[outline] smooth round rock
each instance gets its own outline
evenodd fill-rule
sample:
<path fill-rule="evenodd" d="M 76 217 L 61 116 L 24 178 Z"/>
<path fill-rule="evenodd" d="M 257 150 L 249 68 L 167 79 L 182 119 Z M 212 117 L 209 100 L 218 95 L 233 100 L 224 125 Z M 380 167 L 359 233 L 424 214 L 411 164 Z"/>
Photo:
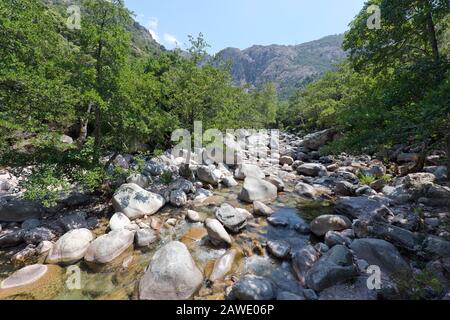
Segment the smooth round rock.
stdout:
<path fill-rule="evenodd" d="M 231 271 L 237 252 L 235 249 L 230 249 L 230 250 L 226 252 L 223 256 L 216 260 L 211 275 L 209 276 L 209 280 L 214 282 L 223 278 Z"/>
<path fill-rule="evenodd" d="M 253 275 L 246 275 L 235 284 L 232 289 L 232 293 L 234 297 L 238 300 L 250 301 L 253 300 L 257 301 L 260 300 L 271 300 L 275 298 L 276 294 L 273 285 L 270 280 L 265 278 Z"/>
<path fill-rule="evenodd" d="M 277 194 L 278 190 L 276 186 L 264 180 L 252 177 L 247 177 L 244 182 L 242 189 L 238 197 L 241 200 L 245 202 L 252 203 L 255 201 L 273 201 L 277 198 Z"/>
<path fill-rule="evenodd" d="M 157 235 L 154 230 L 147 228 L 143 229 L 141 229 L 136 232 L 135 237 L 135 242 L 138 247 L 146 247 L 153 243 L 157 241 L 158 239 Z"/>
<path fill-rule="evenodd" d="M 8 289 L 16 287 L 28 285 L 37 281 L 45 275 L 48 270 L 48 266 L 39 264 L 31 265 L 23 268 L 19 270 L 14 273 L 9 277 L 3 281 L 2 281 L 0 285 L 0 289 Z"/>
<path fill-rule="evenodd" d="M 37 264 L 28 266 L 27 266 L 15 272 L 0 283 L 0 300 L 7 299 L 36 300 L 46 300 L 53 299 L 59 292 L 62 288 L 63 284 L 62 269 L 55 265 L 47 265 Z"/>
<path fill-rule="evenodd" d="M 214 219 L 206 219 L 205 223 L 205 227 L 208 233 L 209 238 L 211 242 L 215 245 L 220 246 L 218 245 L 224 244 L 231 245 L 232 243 L 232 239 L 223 226 L 218 220 Z"/>
<path fill-rule="evenodd" d="M 186 246 L 182 242 L 174 241 L 169 243 L 157 251 L 153 257 L 147 270 L 139 282 L 139 298 L 142 300 L 185 300 L 190 298 L 199 288 L 203 281 L 203 275 L 196 265 Z"/>
<path fill-rule="evenodd" d="M 129 219 L 133 220 L 148 215 L 152 215 L 156 213 L 164 206 L 165 202 L 164 198 L 160 195 L 147 191 L 135 184 L 123 184 L 116 192 L 113 198 L 113 205 L 116 211 L 124 213 Z"/>
<path fill-rule="evenodd" d="M 236 169 L 235 174 L 235 178 L 239 180 L 244 180 L 249 177 L 252 177 L 260 179 L 266 178 L 264 173 L 258 166 L 251 164 L 242 164 Z"/>
<path fill-rule="evenodd" d="M 259 201 L 255 201 L 256 202 L 253 202 L 254 212 L 256 215 L 263 216 L 267 216 L 265 217 L 272 215 L 274 212 L 275 211 L 263 203 Z"/>
<path fill-rule="evenodd" d="M 186 205 L 187 203 L 187 197 L 186 193 L 182 190 L 172 190 L 170 194 L 170 202 L 173 206 L 178 207 L 182 207 Z"/>
<path fill-rule="evenodd" d="M 274 256 L 279 259 L 284 259 L 288 258 L 291 249 L 289 243 L 285 241 L 268 241 L 267 244 L 267 248 L 269 252 L 270 253 Z"/>
<path fill-rule="evenodd" d="M 84 258 L 87 262 L 103 264 L 109 263 L 126 251 L 129 247 L 133 245 L 134 239 L 134 232 L 126 229 L 120 229 L 118 230 L 112 231 L 109 233 L 101 236 L 94 240 L 90 245 L 86 253 Z"/>
<path fill-rule="evenodd" d="M 131 223 L 130 219 L 124 214 L 120 212 L 116 213 L 111 217 L 111 218 L 109 222 L 109 227 L 112 231 L 122 229 L 130 225 Z"/>
<path fill-rule="evenodd" d="M 318 217 L 312 221 L 310 226 L 311 230 L 315 235 L 319 236 L 323 236 L 329 231 L 341 231 L 352 227 L 352 223 L 347 217 L 339 215 L 323 215 Z"/>
<path fill-rule="evenodd" d="M 190 221 L 195 223 L 203 221 L 200 215 L 197 211 L 189 210 L 187 210 L 187 216 L 189 220 Z"/>
<path fill-rule="evenodd" d="M 238 186 L 238 184 L 236 180 L 231 176 L 225 176 L 222 180 L 222 182 L 226 187 L 231 188 L 237 186 Z"/>
<path fill-rule="evenodd" d="M 70 264 L 75 263 L 83 258 L 93 238 L 92 232 L 87 229 L 75 229 L 63 235 L 55 244 L 50 250 L 45 263 L 52 264 Z"/>
<path fill-rule="evenodd" d="M 237 233 L 246 226 L 247 222 L 247 217 L 248 216 L 237 210 L 232 206 L 226 203 L 225 202 L 222 206 L 217 209 L 215 215 L 218 220 L 228 229 L 232 232 Z"/>

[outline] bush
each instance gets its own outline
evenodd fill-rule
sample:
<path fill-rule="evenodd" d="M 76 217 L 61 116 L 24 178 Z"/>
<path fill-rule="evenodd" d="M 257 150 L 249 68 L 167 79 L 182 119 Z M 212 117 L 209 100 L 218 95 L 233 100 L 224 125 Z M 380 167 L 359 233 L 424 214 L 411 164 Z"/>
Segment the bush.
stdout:
<path fill-rule="evenodd" d="M 161 176 L 161 182 L 167 185 L 171 183 L 173 180 L 173 173 L 171 171 L 167 170 L 166 171 L 165 170 Z"/>
<path fill-rule="evenodd" d="M 375 177 L 371 175 L 366 175 L 361 172 L 360 171 L 357 175 L 358 179 L 359 179 L 361 184 L 369 186 L 375 181 L 376 181 L 376 177 Z"/>
<path fill-rule="evenodd" d="M 26 189 L 24 196 L 25 199 L 42 203 L 46 207 L 51 207 L 55 205 L 58 199 L 61 194 L 68 191 L 69 187 L 69 183 L 60 168 L 56 165 L 43 165 L 34 169 L 32 174 L 27 179 L 22 182 L 21 186 Z"/>

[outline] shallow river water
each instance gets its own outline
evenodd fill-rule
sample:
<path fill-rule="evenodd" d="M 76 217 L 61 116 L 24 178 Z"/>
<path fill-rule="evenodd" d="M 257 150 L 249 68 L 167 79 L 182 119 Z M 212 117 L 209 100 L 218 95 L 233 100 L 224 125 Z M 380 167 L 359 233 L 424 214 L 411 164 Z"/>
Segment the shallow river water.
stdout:
<path fill-rule="evenodd" d="M 74 299 L 81 300 L 106 299 L 123 300 L 136 298 L 137 285 L 146 267 L 157 249 L 172 240 L 177 240 L 186 244 L 198 266 L 205 273 L 205 280 L 211 272 L 215 261 L 228 250 L 224 248 L 216 248 L 209 243 L 206 231 L 200 223 L 190 223 L 182 217 L 187 208 L 177 209 L 167 206 L 162 211 L 150 219 L 158 218 L 163 226 L 160 230 L 160 240 L 152 247 L 142 250 L 127 251 L 112 264 L 95 270 L 82 261 L 76 265 L 81 272 L 79 277 L 81 289 L 76 288 L 76 279 L 73 273 L 74 267 L 63 269 L 63 286 L 54 292 L 41 292 L 38 297 L 49 299 Z M 292 186 L 286 186 L 286 189 L 271 206 L 275 211 L 271 219 L 276 223 L 269 224 L 266 218 L 257 218 L 250 220 L 246 228 L 237 235 L 233 235 L 234 241 L 233 247 L 238 252 L 231 274 L 237 280 L 244 274 L 250 273 L 270 278 L 280 289 L 295 293 L 300 288 L 291 269 L 290 261 L 282 262 L 270 256 L 265 249 L 265 243 L 270 240 L 286 240 L 294 249 L 316 240 L 298 232 L 295 226 L 308 224 L 316 216 L 333 211 L 329 202 L 316 202 L 306 201 L 293 193 Z M 199 212 L 205 217 L 214 217 L 215 208 L 225 202 L 252 212 L 252 205 L 245 204 L 236 199 L 241 186 L 230 189 L 214 189 L 214 196 L 201 203 L 194 204 L 189 208 Z M 212 288 L 203 287 L 193 298 L 198 299 L 224 299 L 225 289 L 230 283 L 217 284 Z M 0 278 L 5 278 L 17 269 L 5 252 L 0 252 Z M 107 218 L 102 226 L 93 232 L 99 235 L 104 233 L 107 225 Z M 172 227 L 164 224 L 170 218 L 177 218 L 177 224 Z"/>

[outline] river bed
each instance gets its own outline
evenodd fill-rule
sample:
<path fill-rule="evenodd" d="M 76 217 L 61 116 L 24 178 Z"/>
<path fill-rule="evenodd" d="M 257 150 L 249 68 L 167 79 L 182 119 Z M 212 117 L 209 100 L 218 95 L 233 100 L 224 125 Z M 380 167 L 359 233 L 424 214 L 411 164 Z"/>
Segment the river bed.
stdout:
<path fill-rule="evenodd" d="M 159 231 L 160 241 L 148 248 L 128 250 L 108 266 L 94 269 L 82 261 L 75 265 L 63 269 L 63 286 L 56 292 L 34 292 L 32 296 L 20 296 L 24 299 L 37 296 L 57 300 L 121 300 L 136 299 L 137 285 L 143 273 L 157 250 L 170 241 L 177 240 L 186 244 L 199 268 L 203 271 L 206 279 L 211 272 L 215 261 L 226 253 L 227 248 L 216 248 L 209 242 L 206 230 L 201 223 L 190 223 L 184 217 L 187 208 L 175 208 L 167 206 L 156 215 L 147 219 L 157 219 L 162 226 Z M 317 216 L 331 212 L 332 208 L 329 202 L 306 201 L 294 193 L 292 186 L 286 186 L 286 189 L 271 206 L 275 212 L 271 218 L 276 223 L 269 224 L 266 217 L 256 217 L 249 221 L 247 227 L 238 234 L 233 235 L 234 241 L 232 248 L 238 252 L 231 272 L 224 281 L 215 282 L 213 286 L 206 281 L 202 288 L 194 295 L 193 299 L 225 299 L 225 289 L 244 274 L 254 274 L 269 278 L 280 288 L 290 292 L 295 292 L 301 289 L 288 261 L 280 261 L 270 255 L 265 248 L 266 242 L 272 240 L 283 240 L 289 243 L 292 248 L 299 248 L 316 240 L 295 230 L 297 225 L 306 225 Z M 241 202 L 237 198 L 241 185 L 231 189 L 216 189 L 213 196 L 200 203 L 194 203 L 189 208 L 198 212 L 205 218 L 214 216 L 215 208 L 225 202 L 235 207 L 243 208 L 252 213 L 252 206 Z M 17 269 L 12 263 L 8 252 L 0 252 L 0 278 L 5 278 Z M 107 219 L 105 219 L 93 233 L 100 235 L 106 231 Z M 178 219 L 174 227 L 165 223 L 170 218 Z M 80 270 L 79 277 L 75 273 Z"/>

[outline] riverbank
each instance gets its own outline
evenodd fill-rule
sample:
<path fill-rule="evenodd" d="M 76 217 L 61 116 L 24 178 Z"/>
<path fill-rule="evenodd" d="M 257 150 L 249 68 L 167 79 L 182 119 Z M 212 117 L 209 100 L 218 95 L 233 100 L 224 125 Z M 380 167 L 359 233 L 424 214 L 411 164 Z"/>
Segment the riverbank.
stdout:
<path fill-rule="evenodd" d="M 365 155 L 320 156 L 318 149 L 332 138 L 331 132 L 320 132 L 302 138 L 284 133 L 276 149 L 271 143 L 257 146 L 271 155 L 266 159 L 258 159 L 249 154 L 243 154 L 244 164 L 237 166 L 228 166 L 210 159 L 201 164 L 192 162 L 187 166 L 169 153 L 147 160 L 143 171 L 119 183 L 114 197 L 106 199 L 83 193 L 75 193 L 60 201 L 55 208 L 47 209 L 37 204 L 21 200 L 14 169 L 0 173 L 3 191 L 0 207 L 0 279 L 4 279 L 0 291 L 1 298 L 38 299 L 192 299 L 291 300 L 340 299 L 362 300 L 383 299 L 449 299 L 450 240 L 449 225 L 450 192 L 446 167 L 427 165 L 423 172 L 401 176 L 402 164 L 415 161 L 414 152 L 399 151 L 394 162 Z M 122 156 L 114 161 L 115 166 L 134 166 L 133 157 Z M 69 285 L 73 273 L 68 270 L 77 270 L 81 285 L 75 289 Z M 434 164 L 437 156 L 428 159 L 428 164 Z M 249 134 L 246 140 L 259 140 Z"/>

